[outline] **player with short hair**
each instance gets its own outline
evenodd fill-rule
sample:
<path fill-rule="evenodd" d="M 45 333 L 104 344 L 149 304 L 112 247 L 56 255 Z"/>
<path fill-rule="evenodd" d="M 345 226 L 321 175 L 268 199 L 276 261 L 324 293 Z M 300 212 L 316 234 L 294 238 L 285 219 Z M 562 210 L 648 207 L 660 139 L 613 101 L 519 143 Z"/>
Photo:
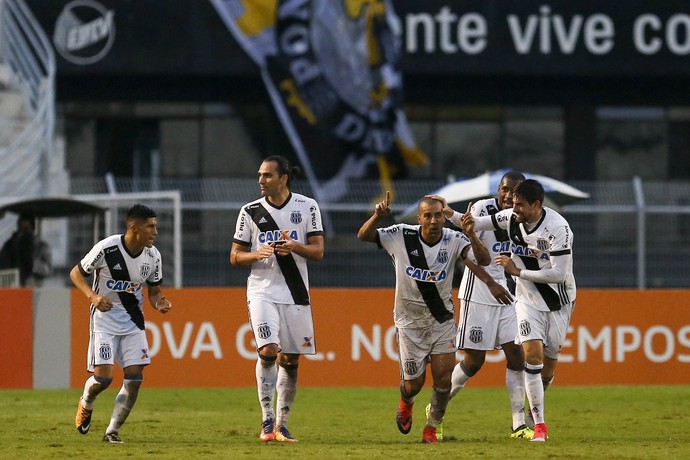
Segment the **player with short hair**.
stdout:
<path fill-rule="evenodd" d="M 482 265 L 488 265 L 491 258 L 474 231 L 472 223 L 463 226 L 466 234 L 443 227 L 446 220 L 441 202 L 426 196 L 418 205 L 418 225 L 397 224 L 384 228 L 375 228 L 381 217 L 390 216 L 389 197 L 387 192 L 386 199 L 376 205 L 374 214 L 362 225 L 357 236 L 361 241 L 374 242 L 389 253 L 395 266 L 396 280 L 394 311 L 401 374 L 400 393 L 396 422 L 400 433 L 407 434 L 411 431 L 414 398 L 421 390 L 425 381 L 426 364 L 430 363 L 433 382 L 430 410 L 422 438 L 423 443 L 437 443 L 437 426 L 442 421 L 448 402 L 451 385 L 451 374 L 455 361 L 455 349 L 454 341 L 457 330 L 454 319 L 455 308 L 452 297 L 452 281 L 456 260 L 460 258 L 472 260 Z"/>
<path fill-rule="evenodd" d="M 564 343 L 571 316 L 575 306 L 576 293 L 572 252 L 574 235 L 566 219 L 552 209 L 544 206 L 544 189 L 537 180 L 527 179 L 516 186 L 513 193 L 513 207 L 490 216 L 475 217 L 469 212 L 461 216 L 456 211 L 451 220 L 466 225 L 472 222 L 477 230 L 507 230 L 511 241 L 511 256 L 502 255 L 496 256 L 496 264 L 504 268 L 509 275 L 516 277 L 516 309 L 519 337 L 525 353 L 526 391 L 535 425 L 532 441 L 544 442 L 548 438 L 544 412 L 544 384 L 549 378 L 544 379 L 541 375 L 546 357 L 552 361 L 551 372 L 555 371 L 555 364 Z"/>
<path fill-rule="evenodd" d="M 463 360 L 454 367 L 452 378 L 451 399 L 460 391 L 471 377 L 477 374 L 485 362 L 486 352 L 499 348 L 503 350 L 507 361 L 505 382 L 508 389 L 512 415 L 512 427 L 511 438 L 532 438 L 533 430 L 525 424 L 525 390 L 524 375 L 525 357 L 521 346 L 515 343 L 517 332 L 517 326 L 514 302 L 515 282 L 493 259 L 500 254 L 510 254 L 510 241 L 505 230 L 477 232 L 481 241 L 488 249 L 492 257 L 491 264 L 485 268 L 479 267 L 469 262 L 465 262 L 465 268 L 459 290 L 460 309 L 458 331 L 456 346 L 463 351 Z M 513 190 L 517 184 L 525 180 L 525 175 L 516 171 L 509 171 L 503 175 L 497 189 L 497 197 L 477 201 L 472 207 L 470 212 L 476 217 L 493 215 L 504 209 L 513 209 Z M 452 217 L 453 211 L 441 196 L 430 195 L 442 201 L 447 218 Z M 439 439 L 442 435 L 442 423 L 438 428 Z"/>
<path fill-rule="evenodd" d="M 158 233 L 156 213 L 150 208 L 141 204 L 136 204 L 126 213 L 127 230 L 125 234 L 112 235 L 96 243 L 86 256 L 71 270 L 70 277 L 75 286 L 87 297 L 90 303 L 90 336 L 87 368 L 93 375 L 86 382 L 78 406 L 75 423 L 79 433 L 86 434 L 90 431 L 93 407 L 99 394 L 109 387 L 113 377 L 113 367 L 116 362 L 124 371 L 124 379 L 122 387 L 117 395 L 111 419 L 102 441 L 113 443 L 122 443 L 118 433 L 135 404 L 143 378 L 143 368 L 150 364 L 143 309 L 144 301 L 142 290 L 146 283 L 149 301 L 152 307 L 165 315 L 173 306 L 161 291 L 162 275 L 161 255 L 153 244 Z M 93 286 L 89 285 L 85 278 L 94 273 Z"/>
<path fill-rule="evenodd" d="M 290 191 L 290 181 L 300 170 L 283 157 L 275 155 L 265 159 L 259 168 L 258 179 L 262 197 L 243 206 L 239 214 L 230 255 L 230 264 L 252 266 L 247 283 L 247 306 L 258 354 L 255 370 L 262 417 L 261 441 L 296 442 L 287 429 L 288 419 L 296 394 L 299 359 L 301 354 L 316 354 L 315 338 L 309 290 L 307 260 L 322 261 L 324 254 L 324 234 L 319 206 L 314 199 Z M 276 409 L 272 406 L 277 391 Z"/>

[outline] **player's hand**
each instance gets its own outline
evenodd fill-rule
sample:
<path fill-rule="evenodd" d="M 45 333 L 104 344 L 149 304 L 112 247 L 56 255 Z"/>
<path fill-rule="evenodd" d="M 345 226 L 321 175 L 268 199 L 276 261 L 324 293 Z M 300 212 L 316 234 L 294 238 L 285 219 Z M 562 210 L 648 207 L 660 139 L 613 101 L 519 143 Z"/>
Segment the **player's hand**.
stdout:
<path fill-rule="evenodd" d="M 172 303 L 164 296 L 163 296 L 157 301 L 156 305 L 156 309 L 163 314 L 167 314 L 168 312 L 172 307 Z"/>
<path fill-rule="evenodd" d="M 438 201 L 442 204 L 444 216 L 448 219 L 454 214 L 454 210 L 448 205 L 447 200 L 443 197 L 439 195 L 433 194 L 428 194 L 430 195 L 425 195 L 425 198 L 428 198 L 433 199 Z"/>
<path fill-rule="evenodd" d="M 377 217 L 382 216 L 388 216 L 391 214 L 390 203 L 390 191 L 386 191 L 386 195 L 384 200 L 376 204 L 375 209 L 375 214 Z"/>
<path fill-rule="evenodd" d="M 264 246 L 260 246 L 257 252 L 257 260 L 262 260 L 266 259 L 275 253 L 274 248 L 274 247 L 270 245 L 266 245 Z"/>
<path fill-rule="evenodd" d="M 94 293 L 89 299 L 92 305 L 102 312 L 107 312 L 111 310 L 113 306 L 111 301 L 107 297 L 99 295 Z"/>
<path fill-rule="evenodd" d="M 293 239 L 286 233 L 285 235 L 285 239 L 281 240 L 271 243 L 271 245 L 274 249 L 275 254 L 278 256 L 285 256 L 293 252 L 298 243 Z"/>
<path fill-rule="evenodd" d="M 517 276 L 519 275 L 519 271 L 513 260 L 508 256 L 503 255 L 495 256 L 495 261 L 497 265 L 503 267 L 506 272 L 511 275 Z"/>
<path fill-rule="evenodd" d="M 506 305 L 513 303 L 513 298 L 509 291 L 499 284 L 495 283 L 488 287 L 491 293 L 501 304 Z"/>
<path fill-rule="evenodd" d="M 467 211 L 463 215 L 461 219 L 461 226 L 464 232 L 469 235 L 474 233 L 474 227 L 475 223 L 474 218 L 471 213 L 471 211 L 473 204 L 471 201 L 468 205 Z"/>

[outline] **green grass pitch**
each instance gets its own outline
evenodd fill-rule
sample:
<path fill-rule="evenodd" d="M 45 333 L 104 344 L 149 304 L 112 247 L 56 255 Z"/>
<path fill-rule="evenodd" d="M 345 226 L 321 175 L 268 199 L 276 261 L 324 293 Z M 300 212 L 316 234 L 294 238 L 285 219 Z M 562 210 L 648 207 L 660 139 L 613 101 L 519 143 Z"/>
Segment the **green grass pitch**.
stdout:
<path fill-rule="evenodd" d="M 100 440 L 109 419 L 116 390 L 111 388 L 101 395 L 96 405 L 90 434 L 83 436 L 76 431 L 73 422 L 80 390 L 0 390 L 0 458 L 186 459 L 249 458 L 338 459 L 406 458 L 563 459 L 645 459 L 690 458 L 690 386 L 600 387 L 558 387 L 557 383 L 546 393 L 546 413 L 550 440 L 545 444 L 509 439 L 510 419 L 507 391 L 502 388 L 465 388 L 450 404 L 445 423 L 445 441 L 437 445 L 421 445 L 421 432 L 425 422 L 424 408 L 430 398 L 428 386 L 416 399 L 411 433 L 405 436 L 398 432 L 394 421 L 398 395 L 398 388 L 300 388 L 288 427 L 300 443 L 259 443 L 260 414 L 255 389 L 150 389 L 143 387 L 136 406 L 120 433 L 126 444 L 110 446 Z"/>

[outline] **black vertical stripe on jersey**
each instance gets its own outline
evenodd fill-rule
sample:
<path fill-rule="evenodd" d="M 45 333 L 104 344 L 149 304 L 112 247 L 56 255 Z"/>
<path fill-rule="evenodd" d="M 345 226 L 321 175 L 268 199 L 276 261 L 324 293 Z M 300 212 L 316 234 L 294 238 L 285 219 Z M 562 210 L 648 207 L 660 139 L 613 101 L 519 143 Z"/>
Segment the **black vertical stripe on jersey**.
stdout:
<path fill-rule="evenodd" d="M 449 312 L 440 296 L 440 294 L 435 283 L 416 280 L 416 283 L 421 294 L 432 315 L 439 323 L 443 323 L 448 320 L 453 319 L 453 314 Z M 424 255 L 423 247 L 419 237 L 419 233 L 415 230 L 403 229 L 403 235 L 406 248 L 411 265 L 415 268 L 425 270 L 429 269 L 427 261 Z M 416 249 L 417 255 L 412 254 Z"/>
<path fill-rule="evenodd" d="M 555 311 L 560 310 L 561 306 L 558 295 L 548 284 L 542 283 L 533 283 L 551 311 Z M 514 215 L 512 215 L 509 222 L 509 229 L 508 231 L 511 241 L 527 250 L 528 246 L 520 231 L 519 224 Z M 537 260 L 531 257 L 525 256 L 519 256 L 527 270 L 540 270 L 540 268 Z M 545 213 L 542 213 L 540 220 L 535 227 L 535 230 L 543 221 L 545 217 Z"/>
<path fill-rule="evenodd" d="M 533 283 L 540 294 L 551 311 L 557 311 L 561 309 L 561 300 L 557 292 L 547 284 L 534 282 Z M 526 256 L 519 256 L 528 270 L 540 270 L 538 262 L 535 258 Z"/>
<path fill-rule="evenodd" d="M 131 282 L 131 278 L 123 255 L 117 245 L 104 249 L 105 261 L 111 274 L 112 279 L 116 281 L 127 281 Z M 144 316 L 138 300 L 134 294 L 126 292 L 117 292 L 119 298 L 123 306 L 137 327 L 141 330 L 145 330 Z M 116 270 L 113 268 L 119 263 L 120 269 Z"/>
<path fill-rule="evenodd" d="M 292 254 L 282 256 L 276 256 L 277 261 L 293 299 L 293 302 L 298 305 L 308 305 L 310 304 L 308 291 Z M 247 207 L 245 209 L 262 233 L 275 230 L 280 230 L 277 224 L 268 211 L 261 205 L 254 207 Z M 263 217 L 265 222 L 260 222 Z"/>
<path fill-rule="evenodd" d="M 500 228 L 496 228 L 494 231 L 495 239 L 499 242 L 504 242 L 510 240 L 507 230 Z M 515 295 L 516 289 L 516 283 L 511 275 L 504 271 L 508 290 L 511 294 Z M 492 205 L 488 205 L 487 208 L 489 215 L 493 216 L 499 211 L 498 206 L 498 202 L 496 199 L 496 206 Z M 501 255 L 509 256 L 512 254 L 509 252 L 500 252 Z"/>

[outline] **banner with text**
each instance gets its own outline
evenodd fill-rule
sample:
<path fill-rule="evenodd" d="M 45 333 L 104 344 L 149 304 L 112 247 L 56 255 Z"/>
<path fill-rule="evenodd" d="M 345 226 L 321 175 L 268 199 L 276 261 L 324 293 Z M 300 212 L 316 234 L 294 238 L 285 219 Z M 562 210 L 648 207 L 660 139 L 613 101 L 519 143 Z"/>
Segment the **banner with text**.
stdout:
<path fill-rule="evenodd" d="M 557 370 L 557 385 L 619 385 L 687 384 L 690 359 L 690 310 L 687 306 L 688 291 L 660 290 L 579 290 L 577 303 Z M 255 385 L 254 368 L 257 356 L 248 322 L 244 289 L 187 288 L 180 290 L 166 289 L 166 296 L 172 300 L 175 308 L 167 315 L 161 315 L 146 305 L 146 319 L 152 364 L 145 372 L 146 385 L 158 387 L 243 387 Z M 303 357 L 300 366 L 300 386 L 397 386 L 399 379 L 395 330 L 392 320 L 393 289 L 321 289 L 312 289 L 317 355 Z M 86 352 L 88 341 L 88 310 L 84 308 L 83 296 L 72 290 L 72 339 L 71 380 L 73 388 L 81 386 L 86 378 Z M 505 362 L 501 352 L 491 352 L 483 369 L 470 382 L 470 386 L 503 386 L 505 381 Z"/>

